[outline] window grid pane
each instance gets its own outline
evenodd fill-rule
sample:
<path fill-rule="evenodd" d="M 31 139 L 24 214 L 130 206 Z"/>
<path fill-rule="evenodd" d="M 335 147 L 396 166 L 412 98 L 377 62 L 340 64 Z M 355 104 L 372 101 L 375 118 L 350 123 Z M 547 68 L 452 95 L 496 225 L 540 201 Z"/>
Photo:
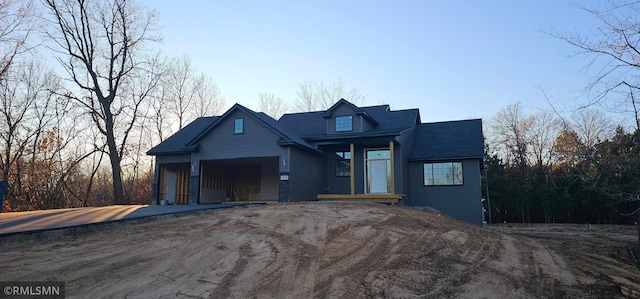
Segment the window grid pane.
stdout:
<path fill-rule="evenodd" d="M 444 186 L 451 185 L 463 185 L 463 177 L 462 162 L 447 162 L 443 163 L 424 163 L 424 186 L 436 186 L 440 185 Z"/>
<path fill-rule="evenodd" d="M 352 116 L 340 116 L 336 117 L 336 132 L 348 131 L 352 131 Z"/>
<path fill-rule="evenodd" d="M 436 185 L 449 185 L 451 180 L 450 175 L 450 170 L 447 169 L 450 163 L 438 163 L 433 165 L 433 169 L 434 183 Z"/>
<path fill-rule="evenodd" d="M 244 132 L 243 127 L 243 119 L 241 118 L 237 119 L 235 119 L 234 128 L 234 133 L 237 134 L 241 134 Z"/>
<path fill-rule="evenodd" d="M 452 163 L 453 165 L 453 179 L 454 177 L 453 184 L 456 185 L 462 185 L 463 183 L 463 178 L 462 163 L 460 162 L 455 162 L 457 163 Z"/>
<path fill-rule="evenodd" d="M 433 178 L 433 164 L 427 163 L 425 163 L 424 166 L 424 185 L 434 185 Z"/>
<path fill-rule="evenodd" d="M 338 176 L 350 176 L 350 152 L 336 152 L 336 164 L 335 175 Z"/>

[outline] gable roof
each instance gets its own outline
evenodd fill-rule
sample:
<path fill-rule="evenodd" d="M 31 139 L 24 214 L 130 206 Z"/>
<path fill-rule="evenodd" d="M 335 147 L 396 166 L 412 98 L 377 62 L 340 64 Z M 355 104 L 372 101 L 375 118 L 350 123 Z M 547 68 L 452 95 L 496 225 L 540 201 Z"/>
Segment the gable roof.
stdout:
<path fill-rule="evenodd" d="M 420 123 L 419 109 L 396 110 L 392 112 L 387 104 L 378 106 L 360 107 L 361 112 L 376 120 L 378 125 L 371 130 L 363 132 L 346 133 L 336 134 L 327 134 L 326 111 L 307 112 L 288 114 L 283 115 L 277 122 L 290 129 L 301 137 L 306 140 L 335 139 L 359 137 L 369 137 L 385 135 L 398 135 L 405 131 L 414 127 L 416 123 Z M 344 102 L 352 104 L 346 101 Z"/>
<path fill-rule="evenodd" d="M 411 160 L 440 160 L 451 159 L 482 158 L 484 151 L 484 139 L 482 131 L 482 119 L 467 120 L 419 124 L 416 128 L 413 142 L 409 158 Z"/>
<path fill-rule="evenodd" d="M 357 115 L 361 115 L 370 122 L 373 125 L 377 127 L 378 123 L 375 118 L 374 118 L 370 115 L 363 109 L 346 100 L 342 97 L 340 100 L 333 105 L 328 109 L 326 111 L 323 115 L 324 118 L 329 118 L 334 110 L 338 107 L 342 105 L 344 105 L 348 106 L 352 109 L 353 109 L 355 114 Z"/>
<path fill-rule="evenodd" d="M 484 150 L 484 138 L 482 132 L 482 119 L 430 123 L 421 123 L 418 109 L 397 110 L 393 111 L 386 105 L 363 107 L 358 108 L 362 112 L 377 120 L 379 125 L 368 131 L 340 134 L 327 134 L 326 111 L 285 114 L 278 121 L 261 112 L 255 112 L 239 104 L 236 104 L 219 117 L 202 117 L 195 120 L 147 152 L 150 155 L 184 154 L 193 152 L 198 150 L 200 140 L 227 118 L 235 111 L 240 110 L 264 125 L 278 136 L 277 144 L 283 146 L 293 145 L 319 153 L 320 151 L 308 142 L 314 141 L 349 138 L 391 136 L 398 135 L 415 128 L 413 141 L 410 151 L 409 160 L 415 161 L 475 158 L 482 158 Z M 344 103 L 352 104 L 344 100 Z"/>
<path fill-rule="evenodd" d="M 256 120 L 281 137 L 277 144 L 284 145 L 299 145 L 303 147 L 317 151 L 314 147 L 291 132 L 285 127 L 279 124 L 271 117 L 261 112 L 259 113 L 253 111 L 239 104 L 235 104 L 214 122 L 209 125 L 198 133 L 187 145 L 187 147 L 196 147 L 201 139 L 205 136 L 219 124 L 231 115 L 235 111 L 239 110 L 244 112 Z"/>
<path fill-rule="evenodd" d="M 188 143 L 207 127 L 216 121 L 219 117 L 213 116 L 211 117 L 201 117 L 196 119 L 169 137 L 159 144 L 147 151 L 148 156 L 149 155 L 178 154 L 183 153 L 188 153 L 192 151 L 190 148 L 187 148 Z"/>

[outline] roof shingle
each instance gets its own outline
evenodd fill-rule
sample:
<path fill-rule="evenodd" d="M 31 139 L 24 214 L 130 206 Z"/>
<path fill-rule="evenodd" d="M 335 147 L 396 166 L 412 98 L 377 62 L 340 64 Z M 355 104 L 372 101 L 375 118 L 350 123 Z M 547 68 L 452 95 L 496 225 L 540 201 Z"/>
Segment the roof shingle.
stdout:
<path fill-rule="evenodd" d="M 149 155 L 176 154 L 191 152 L 187 149 L 184 149 L 193 139 L 218 119 L 215 115 L 210 117 L 201 117 L 196 119 L 180 130 L 151 149 L 146 153 Z"/>
<path fill-rule="evenodd" d="M 484 151 L 484 139 L 482 131 L 482 119 L 468 120 L 419 124 L 416 129 L 409 159 L 412 160 L 434 160 L 472 158 L 482 158 Z"/>

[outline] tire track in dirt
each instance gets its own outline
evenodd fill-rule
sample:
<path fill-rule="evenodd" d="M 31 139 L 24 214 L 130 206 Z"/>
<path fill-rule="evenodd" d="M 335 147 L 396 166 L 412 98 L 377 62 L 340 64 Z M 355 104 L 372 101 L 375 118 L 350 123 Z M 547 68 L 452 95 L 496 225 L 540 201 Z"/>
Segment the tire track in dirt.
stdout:
<path fill-rule="evenodd" d="M 142 222 L 122 223 L 89 229 L 42 233 L 32 237 L 20 236 L 1 239 L 0 270 L 5 280 L 65 280 L 68 298 L 126 297 L 131 298 L 208 298 L 306 298 L 310 297 L 393 298 L 431 297 L 484 298 L 588 297 L 595 275 L 605 273 L 619 282 L 637 283 L 638 278 L 633 269 L 621 266 L 615 255 L 607 254 L 606 247 L 616 238 L 593 238 L 589 232 L 579 234 L 590 239 L 565 244 L 563 231 L 544 235 L 546 239 L 535 239 L 535 229 L 525 231 L 528 237 L 470 226 L 440 214 L 377 205 L 333 204 L 276 204 L 255 208 L 233 209 L 179 216 L 168 216 Z M 590 250 L 593 241 L 600 242 Z"/>
<path fill-rule="evenodd" d="M 248 263 L 251 250 L 251 245 L 248 243 L 246 243 L 239 248 L 239 256 L 236 260 L 233 267 L 224 277 L 220 283 L 216 288 L 212 290 L 210 298 L 217 299 L 229 298 L 231 292 L 230 288 L 236 279 L 239 274 L 244 271 Z"/>

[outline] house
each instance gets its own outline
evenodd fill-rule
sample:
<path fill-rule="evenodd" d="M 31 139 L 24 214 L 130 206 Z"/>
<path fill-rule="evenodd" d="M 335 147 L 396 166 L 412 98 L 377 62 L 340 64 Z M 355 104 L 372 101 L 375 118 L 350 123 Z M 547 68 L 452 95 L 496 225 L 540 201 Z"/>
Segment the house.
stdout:
<path fill-rule="evenodd" d="M 481 225 L 482 218 L 480 175 L 483 155 L 482 121 L 478 119 L 435 123 L 422 123 L 418 109 L 393 110 L 387 105 L 360 107 L 342 99 L 325 111 L 285 114 L 277 121 L 263 113 L 255 112 L 237 103 L 220 117 L 200 117 L 150 150 L 147 154 L 155 156 L 155 174 L 153 184 L 153 204 L 159 204 L 162 200 L 179 204 L 197 204 L 236 201 L 281 201 L 349 200 L 396 203 L 407 206 L 428 206 L 461 220 Z"/>

